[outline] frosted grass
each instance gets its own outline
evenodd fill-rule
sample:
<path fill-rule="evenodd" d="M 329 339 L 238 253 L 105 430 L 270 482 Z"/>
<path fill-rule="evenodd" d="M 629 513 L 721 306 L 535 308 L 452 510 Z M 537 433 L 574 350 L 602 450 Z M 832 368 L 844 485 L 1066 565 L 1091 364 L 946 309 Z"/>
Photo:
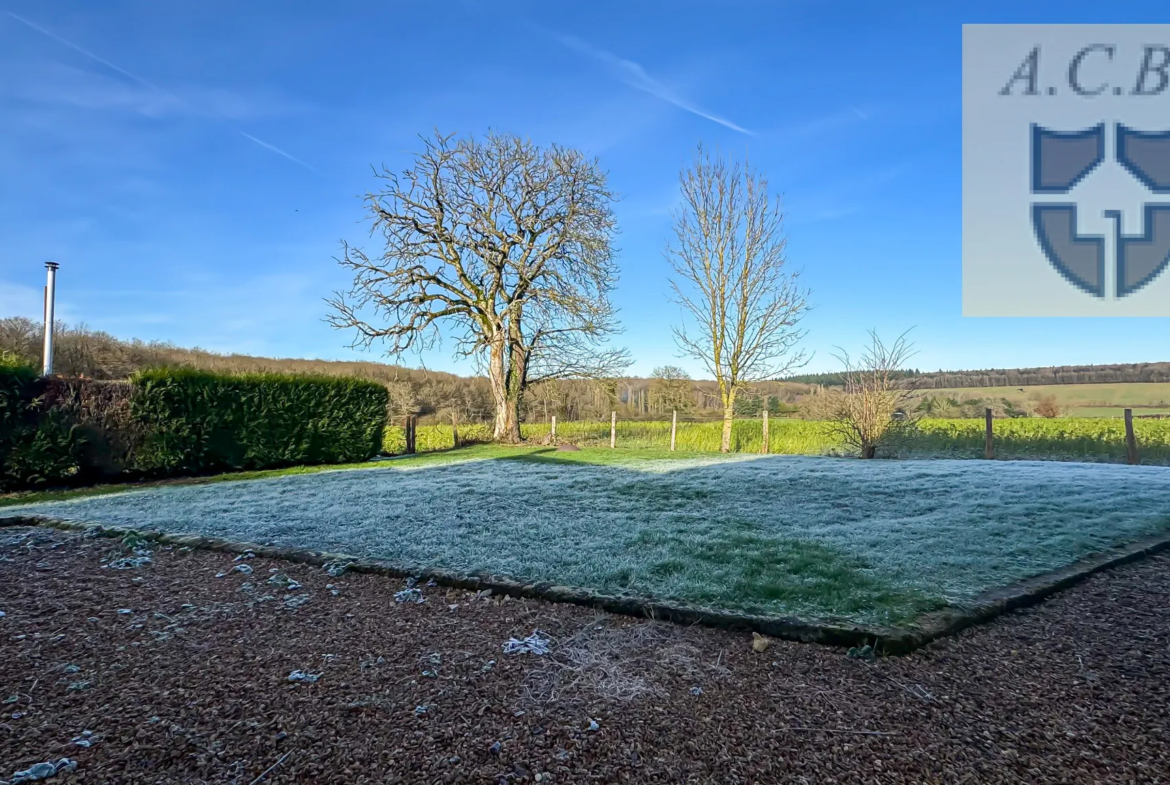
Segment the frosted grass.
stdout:
<path fill-rule="evenodd" d="M 691 600 L 713 606 L 809 617 L 897 623 L 944 601 L 957 602 L 1119 544 L 1170 529 L 1170 468 L 1039 462 L 870 461 L 784 456 L 758 457 L 739 455 L 600 466 L 527 457 L 453 462 L 426 466 L 334 472 L 208 485 L 179 485 L 0 509 L 0 516 L 31 512 L 69 519 L 335 551 L 457 571 L 502 573 L 520 579 Z"/>

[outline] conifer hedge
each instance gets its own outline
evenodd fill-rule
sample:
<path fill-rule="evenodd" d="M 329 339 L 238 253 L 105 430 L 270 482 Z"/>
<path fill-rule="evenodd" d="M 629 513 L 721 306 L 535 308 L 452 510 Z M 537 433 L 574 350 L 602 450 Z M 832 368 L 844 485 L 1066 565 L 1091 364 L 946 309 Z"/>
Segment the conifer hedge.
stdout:
<path fill-rule="evenodd" d="M 280 374 L 225 375 L 184 369 L 159 369 L 141 372 L 131 380 L 136 390 L 131 400 L 131 416 L 147 434 L 136 458 L 139 469 L 148 474 L 189 474 L 216 471 L 365 461 L 379 452 L 385 423 L 388 398 L 386 388 L 379 383 L 353 378 Z"/>
<path fill-rule="evenodd" d="M 0 490 L 60 484 L 84 484 L 117 478 L 151 477 L 366 461 L 380 451 L 389 395 L 380 383 L 353 378 L 282 374 L 219 374 L 183 369 L 158 369 L 138 373 L 129 383 L 38 378 L 36 371 L 10 358 L 0 357 Z"/>

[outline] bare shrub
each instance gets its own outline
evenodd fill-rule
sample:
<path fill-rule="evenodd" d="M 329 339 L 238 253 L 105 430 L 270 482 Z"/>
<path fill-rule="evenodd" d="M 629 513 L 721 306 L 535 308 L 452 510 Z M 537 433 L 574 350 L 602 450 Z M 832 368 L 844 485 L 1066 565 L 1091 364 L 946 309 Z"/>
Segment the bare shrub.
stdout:
<path fill-rule="evenodd" d="M 1039 396 L 1034 407 L 1034 411 L 1037 416 L 1047 418 L 1056 418 L 1062 416 L 1063 412 L 1063 408 L 1057 402 L 1055 395 L 1048 394 Z"/>
<path fill-rule="evenodd" d="M 913 378 L 906 378 L 900 373 L 908 359 L 916 353 L 904 334 L 887 347 L 874 330 L 869 332 L 870 344 L 855 362 L 846 351 L 836 356 L 844 366 L 844 387 L 830 388 L 814 399 L 822 418 L 828 421 L 845 444 L 857 450 L 862 458 L 875 458 L 879 448 L 891 445 L 912 430 L 921 413 L 916 404 Z"/>
<path fill-rule="evenodd" d="M 649 405 L 655 412 L 662 413 L 674 411 L 688 411 L 694 405 L 693 383 L 688 373 L 677 366 L 668 365 L 655 368 L 652 372 L 652 379 L 649 386 Z"/>

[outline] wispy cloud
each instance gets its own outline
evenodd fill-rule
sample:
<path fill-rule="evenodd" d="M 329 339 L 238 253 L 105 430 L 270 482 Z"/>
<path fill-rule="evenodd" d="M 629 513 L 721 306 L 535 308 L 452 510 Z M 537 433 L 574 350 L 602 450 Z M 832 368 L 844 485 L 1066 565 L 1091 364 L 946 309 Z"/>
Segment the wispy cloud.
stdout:
<path fill-rule="evenodd" d="M 130 79 L 135 82 L 164 94 L 178 101 L 178 99 L 159 86 L 133 73 L 122 68 L 111 62 L 28 20 L 11 12 L 5 12 L 8 16 L 36 31 Z"/>
<path fill-rule="evenodd" d="M 909 168 L 906 164 L 896 163 L 886 167 L 858 173 L 845 180 L 824 184 L 819 188 L 805 192 L 800 201 L 803 209 L 792 212 L 792 224 L 803 225 L 835 220 L 868 211 L 872 208 L 875 194 L 884 193 L 885 187 L 902 177 Z"/>
<path fill-rule="evenodd" d="M 803 120 L 772 130 L 760 132 L 763 136 L 779 139 L 794 140 L 811 138 L 822 142 L 829 138 L 829 134 L 870 120 L 870 115 L 857 107 L 851 105 L 847 110 L 839 111 L 833 114 Z"/>
<path fill-rule="evenodd" d="M 41 64 L 31 63 L 23 71 L 21 81 L 11 80 L 0 87 L 0 94 L 13 97 L 30 104 L 53 105 L 66 105 L 87 110 L 113 110 L 136 113 L 151 118 L 161 118 L 177 112 L 190 112 L 189 106 L 161 91 L 143 86 L 131 80 L 86 67 L 77 67 L 56 62 Z"/>
<path fill-rule="evenodd" d="M 240 131 L 241 135 L 255 143 L 300 165 L 312 171 L 316 171 L 308 164 L 286 152 L 268 143 L 245 132 Z"/>
<path fill-rule="evenodd" d="M 751 131 L 730 120 L 707 111 L 650 75 L 642 65 L 634 61 L 623 58 L 607 50 L 596 47 L 576 37 L 546 30 L 542 30 L 545 34 L 550 36 L 565 46 L 588 56 L 606 66 L 616 78 L 629 86 L 642 91 L 688 112 L 743 134 L 753 135 Z"/>
<path fill-rule="evenodd" d="M 11 316 L 19 316 L 36 319 L 43 319 L 43 293 L 31 287 L 8 280 L 0 280 L 0 318 Z"/>
<path fill-rule="evenodd" d="M 16 14 L 6 11 L 8 16 L 35 31 L 79 53 L 176 104 L 190 108 L 190 104 L 176 95 L 149 80 L 134 73 Z M 311 171 L 315 171 L 311 166 L 276 146 L 244 132 L 238 131 L 242 136 L 262 147 L 287 159 Z M 220 112 L 218 117 L 221 121 L 227 117 Z"/>

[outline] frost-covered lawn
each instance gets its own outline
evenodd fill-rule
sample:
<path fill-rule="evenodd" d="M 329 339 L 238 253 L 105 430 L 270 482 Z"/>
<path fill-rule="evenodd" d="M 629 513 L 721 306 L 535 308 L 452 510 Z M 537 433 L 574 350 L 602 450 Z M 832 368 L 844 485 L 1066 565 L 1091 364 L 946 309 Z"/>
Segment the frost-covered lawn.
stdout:
<path fill-rule="evenodd" d="M 387 461 L 384 468 L 201 485 L 180 485 L 0 508 L 0 516 L 24 513 L 345 552 L 419 566 L 510 575 L 522 579 L 689 600 L 712 606 L 804 617 L 899 623 L 946 601 L 959 602 L 1117 544 L 1170 529 L 1170 469 L 1093 464 L 948 461 L 867 461 L 787 456 L 709 456 L 675 459 L 606 450 L 566 452 L 477 450 L 468 453 L 474 460 Z"/>

